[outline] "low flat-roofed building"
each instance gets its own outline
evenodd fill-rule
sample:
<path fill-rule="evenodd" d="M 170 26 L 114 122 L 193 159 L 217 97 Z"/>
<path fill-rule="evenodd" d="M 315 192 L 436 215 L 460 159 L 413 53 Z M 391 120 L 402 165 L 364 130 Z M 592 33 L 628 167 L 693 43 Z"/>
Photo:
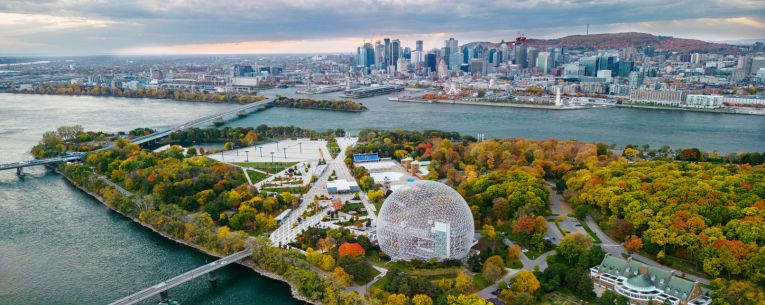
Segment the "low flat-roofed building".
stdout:
<path fill-rule="evenodd" d="M 700 283 L 677 276 L 674 270 L 670 271 L 648 265 L 630 258 L 624 259 L 608 255 L 603 260 L 600 265 L 590 268 L 590 275 L 595 285 L 615 292 L 628 298 L 630 304 L 661 304 L 666 301 L 673 305 L 706 305 L 711 304 L 711 299 L 702 296 Z"/>
<path fill-rule="evenodd" d="M 327 183 L 327 191 L 330 193 L 346 193 L 359 191 L 360 189 L 358 185 L 355 181 L 348 181 L 344 179 L 338 179 L 340 180 L 331 181 Z"/>

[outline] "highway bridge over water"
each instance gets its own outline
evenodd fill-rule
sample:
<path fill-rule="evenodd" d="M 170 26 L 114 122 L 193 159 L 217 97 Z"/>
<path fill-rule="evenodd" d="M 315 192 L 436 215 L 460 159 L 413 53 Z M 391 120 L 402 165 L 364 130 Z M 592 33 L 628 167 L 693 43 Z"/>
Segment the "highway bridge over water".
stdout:
<path fill-rule="evenodd" d="M 272 98 L 240 106 L 218 113 L 198 118 L 188 122 L 184 123 L 173 128 L 160 131 L 132 139 L 131 142 L 137 144 L 141 144 L 157 140 L 165 137 L 175 132 L 190 128 L 198 127 L 212 122 L 218 120 L 223 120 L 227 117 L 258 111 L 267 107 L 274 102 Z M 87 152 L 75 153 L 63 156 L 43 159 L 38 159 L 2 164 L 0 164 L 0 171 L 5 170 L 16 169 L 17 173 L 21 174 L 23 168 L 33 166 L 45 165 L 54 163 L 75 161 L 84 158 Z M 111 145 L 98 150 L 112 149 Z"/>
<path fill-rule="evenodd" d="M 153 296 L 160 295 L 160 303 L 167 303 L 169 300 L 168 290 L 201 276 L 207 275 L 209 281 L 213 282 L 217 279 L 213 272 L 216 270 L 250 256 L 252 252 L 251 248 L 244 250 L 222 258 L 216 261 L 204 265 L 162 282 L 110 303 L 110 305 L 129 305 L 136 304 Z"/>

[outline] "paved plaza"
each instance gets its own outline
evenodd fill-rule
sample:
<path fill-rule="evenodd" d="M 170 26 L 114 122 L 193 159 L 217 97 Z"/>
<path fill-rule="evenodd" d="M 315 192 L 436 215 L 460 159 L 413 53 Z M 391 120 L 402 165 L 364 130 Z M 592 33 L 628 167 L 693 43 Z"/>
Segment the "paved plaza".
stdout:
<path fill-rule="evenodd" d="M 326 160 L 332 158 L 327 147 L 327 141 L 322 140 L 298 139 L 296 140 L 285 140 L 236 149 L 208 155 L 211 158 L 220 161 L 229 163 L 250 162 L 295 162 L 312 161 L 320 159 L 323 155 Z"/>

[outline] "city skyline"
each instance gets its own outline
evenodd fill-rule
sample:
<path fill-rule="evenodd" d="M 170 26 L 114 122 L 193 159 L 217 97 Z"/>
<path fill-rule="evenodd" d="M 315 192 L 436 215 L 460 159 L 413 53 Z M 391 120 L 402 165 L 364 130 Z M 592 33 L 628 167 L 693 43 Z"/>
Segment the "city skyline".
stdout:
<path fill-rule="evenodd" d="M 683 1 L 668 3 L 661 1 L 645 2 L 623 1 L 604 3 L 591 1 L 559 2 L 555 1 L 493 2 L 373 1 L 362 3 L 348 3 L 344 1 L 303 1 L 295 3 L 260 1 L 256 3 L 175 1 L 161 5 L 147 1 L 124 3 L 109 1 L 48 1 L 41 3 L 13 0 L 0 5 L 0 55 L 86 55 L 107 54 L 128 55 L 151 54 L 238 54 L 351 52 L 360 42 L 392 37 L 401 38 L 402 45 L 413 46 L 416 40 L 423 40 L 426 48 L 438 47 L 450 36 L 464 42 L 509 40 L 521 33 L 533 38 L 552 38 L 585 33 L 589 23 L 589 33 L 640 32 L 709 41 L 761 39 L 765 30 L 765 4 L 757 1 Z"/>

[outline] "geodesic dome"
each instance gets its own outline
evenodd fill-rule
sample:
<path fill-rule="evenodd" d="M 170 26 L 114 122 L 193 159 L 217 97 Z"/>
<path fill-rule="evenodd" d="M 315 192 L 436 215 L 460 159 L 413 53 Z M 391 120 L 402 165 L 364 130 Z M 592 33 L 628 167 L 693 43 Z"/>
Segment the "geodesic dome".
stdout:
<path fill-rule="evenodd" d="M 474 223 L 471 211 L 462 196 L 447 185 L 437 182 L 425 180 L 403 185 L 391 194 L 385 201 L 382 206 L 376 222 L 377 239 L 382 250 L 394 260 L 427 260 L 434 258 L 439 260 L 452 259 L 461 259 L 465 257 L 472 245 L 474 236 Z"/>

